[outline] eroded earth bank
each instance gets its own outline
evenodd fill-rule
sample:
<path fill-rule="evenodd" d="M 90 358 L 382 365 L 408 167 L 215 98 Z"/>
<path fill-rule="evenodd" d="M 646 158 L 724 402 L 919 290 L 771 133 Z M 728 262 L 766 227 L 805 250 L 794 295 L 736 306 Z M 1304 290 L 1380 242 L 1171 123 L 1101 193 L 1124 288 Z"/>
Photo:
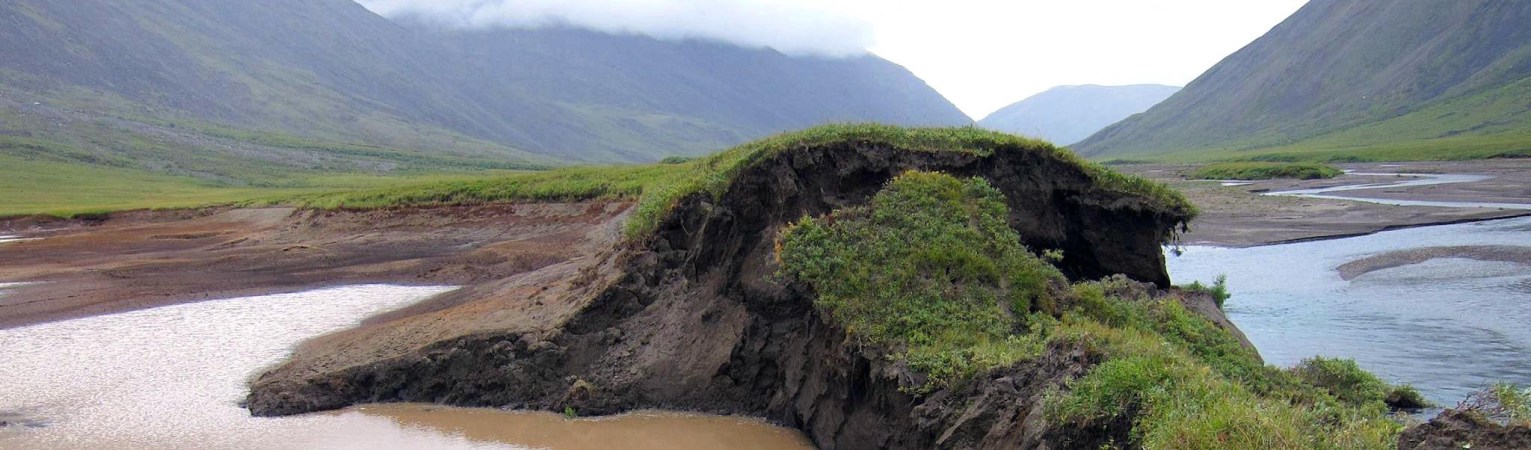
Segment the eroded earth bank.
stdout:
<path fill-rule="evenodd" d="M 0 253 L 4 281 L 39 282 L 4 298 L 4 326 L 243 293 L 361 282 L 461 285 L 459 290 L 304 344 L 286 362 L 253 380 L 246 405 L 255 415 L 289 415 L 378 402 L 419 402 L 606 415 L 645 408 L 756 416 L 802 430 L 819 448 L 1191 448 L 1264 443 L 1286 448 L 1391 446 L 1398 426 L 1384 418 L 1382 392 L 1354 395 L 1343 386 L 1325 385 L 1303 371 L 1268 368 L 1221 311 L 1215 290 L 1188 291 L 1170 286 L 1160 246 L 1173 242 L 1196 212 L 1182 197 L 1143 180 L 1111 173 L 1043 143 L 966 130 L 937 143 L 883 136 L 880 132 L 793 143 L 791 136 L 722 170 L 726 181 L 677 198 L 650 230 L 632 233 L 633 202 L 468 205 L 346 211 L 271 209 L 129 214 L 94 223 L 9 223 L 8 228 L 42 240 L 8 244 L 27 250 Z M 912 348 L 932 339 L 874 340 L 824 309 L 818 292 L 828 287 L 783 272 L 781 233 L 810 216 L 830 225 L 868 217 L 867 205 L 910 169 L 981 181 L 1002 196 L 1001 218 L 1014 245 L 1035 251 L 1028 260 L 1051 262 L 1024 299 L 959 306 L 988 310 L 1008 324 L 995 336 L 1037 350 L 993 359 L 988 340 L 940 356 L 977 362 L 968 371 L 934 374 L 928 361 L 913 361 Z M 923 275 L 956 286 L 972 282 L 1005 296 L 1024 290 L 1005 276 L 961 278 L 953 262 L 925 263 Z M 956 225 L 977 227 L 989 210 Z"/>
<path fill-rule="evenodd" d="M 1151 199 L 1107 191 L 1084 170 L 1050 152 L 1003 151 L 987 157 L 963 152 L 916 152 L 876 143 L 848 143 L 782 152 L 745 168 L 719 197 L 699 193 L 682 199 L 653 235 L 562 273 L 534 273 L 466 288 L 463 303 L 320 339 L 254 383 L 248 405 L 255 414 L 289 414 L 340 407 L 359 402 L 415 401 L 557 410 L 567 407 L 585 414 L 610 414 L 644 407 L 762 416 L 805 430 L 821 448 L 928 448 L 934 446 L 1034 447 L 1069 431 L 1039 422 L 1042 392 L 1086 371 L 1096 357 L 1081 349 L 1057 348 L 1041 359 L 995 373 L 961 389 L 914 396 L 903 391 L 913 374 L 860 347 L 815 311 L 811 291 L 778 278 L 773 246 L 778 230 L 793 220 L 863 203 L 893 177 L 909 169 L 937 170 L 960 176 L 982 176 L 1008 195 L 1011 223 L 1032 248 L 1063 249 L 1065 272 L 1089 279 L 1120 273 L 1163 286 L 1168 283 L 1158 246 L 1188 214 L 1155 206 Z M 535 290 L 507 293 L 506 285 L 525 285 Z"/>

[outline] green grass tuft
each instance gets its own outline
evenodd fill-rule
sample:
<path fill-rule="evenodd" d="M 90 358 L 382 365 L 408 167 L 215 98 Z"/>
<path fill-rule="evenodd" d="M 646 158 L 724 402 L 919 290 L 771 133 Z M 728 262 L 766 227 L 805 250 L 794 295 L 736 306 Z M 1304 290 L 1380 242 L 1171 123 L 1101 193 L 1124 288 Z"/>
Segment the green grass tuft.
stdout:
<path fill-rule="evenodd" d="M 1250 161 L 1246 162 L 1230 162 L 1209 164 L 1193 171 L 1188 177 L 1194 179 L 1229 180 L 1303 179 L 1301 180 L 1334 178 L 1344 173 L 1339 169 L 1328 165 L 1313 163 Z"/>
<path fill-rule="evenodd" d="M 783 231 L 778 245 L 783 274 L 809 283 L 819 293 L 814 305 L 856 338 L 893 351 L 908 361 L 911 367 L 930 376 L 930 383 L 917 389 L 944 386 L 983 370 L 1041 354 L 1041 341 L 1010 333 L 1033 310 L 1056 304 L 1048 286 L 1065 284 L 1060 271 L 1019 245 L 1020 238 L 1007 222 L 1008 212 L 1003 195 L 981 178 L 961 180 L 939 173 L 911 171 L 896 178 L 866 206 L 839 210 L 820 218 L 806 218 Z"/>
<path fill-rule="evenodd" d="M 1223 308 L 1227 300 L 1232 296 L 1227 287 L 1227 280 L 1226 273 L 1218 276 L 1212 285 L 1206 285 L 1197 280 L 1188 285 L 1182 286 L 1183 289 L 1189 292 L 1206 294 L 1211 296 L 1219 308 Z"/>

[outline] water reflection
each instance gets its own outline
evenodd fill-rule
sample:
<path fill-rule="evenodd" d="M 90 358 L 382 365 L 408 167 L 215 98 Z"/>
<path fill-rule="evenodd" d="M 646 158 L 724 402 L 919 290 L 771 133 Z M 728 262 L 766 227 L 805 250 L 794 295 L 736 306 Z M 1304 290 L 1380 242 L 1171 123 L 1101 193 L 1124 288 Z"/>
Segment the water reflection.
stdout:
<path fill-rule="evenodd" d="M 1472 390 L 1499 379 L 1531 385 L 1531 328 L 1524 325 L 1531 322 L 1531 268 L 1524 264 L 1443 258 L 1366 273 L 1346 282 L 1335 269 L 1346 262 L 1390 251 L 1439 246 L 1498 245 L 1531 247 L 1531 217 L 1470 224 L 1400 230 L 1353 238 L 1241 249 L 1191 247 L 1181 256 L 1167 256 L 1174 282 L 1208 281 L 1225 272 L 1234 295 L 1227 303 L 1227 312 L 1271 364 L 1287 366 L 1313 355 L 1353 358 L 1391 383 L 1412 383 L 1436 403 L 1453 404 Z"/>

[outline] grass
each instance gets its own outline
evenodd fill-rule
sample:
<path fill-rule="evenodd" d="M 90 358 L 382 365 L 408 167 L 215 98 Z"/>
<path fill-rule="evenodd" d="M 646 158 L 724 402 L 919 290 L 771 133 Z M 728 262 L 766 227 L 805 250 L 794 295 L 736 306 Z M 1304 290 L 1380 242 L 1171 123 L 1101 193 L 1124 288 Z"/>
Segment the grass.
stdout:
<path fill-rule="evenodd" d="M 1326 179 L 1336 177 L 1344 172 L 1339 169 L 1325 164 L 1311 163 L 1281 162 L 1247 161 L 1245 162 L 1232 162 L 1214 163 L 1197 168 L 1188 177 L 1193 179 L 1226 180 L 1310 179 Z"/>
<path fill-rule="evenodd" d="M 621 166 L 580 166 L 541 171 L 475 171 L 384 176 L 297 174 L 283 174 L 281 182 L 267 185 L 265 189 L 227 187 L 186 177 L 154 175 L 100 161 L 107 168 L 81 164 L 76 160 L 54 161 L 44 160 L 44 152 L 29 154 L 26 163 L 9 163 L 1 170 L 9 174 L 36 173 L 32 177 L 8 176 L 11 196 L 0 200 L 0 215 L 44 214 L 61 215 L 119 210 L 193 207 L 223 204 L 282 205 L 327 209 L 343 208 L 358 209 L 429 205 L 457 205 L 512 201 L 579 201 L 597 199 L 626 199 L 638 203 L 626 231 L 633 238 L 647 235 L 682 198 L 695 194 L 721 196 L 741 171 L 761 161 L 791 150 L 847 143 L 888 146 L 914 152 L 961 152 L 986 156 L 996 151 L 1037 152 L 1076 165 L 1094 180 L 1097 188 L 1116 194 L 1144 199 L 1155 207 L 1194 213 L 1195 209 L 1180 193 L 1145 178 L 1120 174 L 1041 141 L 969 127 L 935 128 L 905 128 L 873 124 L 845 124 L 816 127 L 752 142 L 709 156 L 691 159 L 676 158 L 660 164 Z M 63 184 L 61 193 L 42 188 Z"/>
<path fill-rule="evenodd" d="M 1510 132 L 1491 135 L 1459 135 L 1422 139 L 1405 139 L 1390 141 L 1366 142 L 1327 141 L 1319 140 L 1282 146 L 1247 148 L 1232 147 L 1185 150 L 1147 154 L 1132 154 L 1132 162 L 1202 163 L 1220 161 L 1264 161 L 1287 162 L 1344 163 L 1402 161 L 1448 161 L 1505 158 L 1531 158 L 1531 133 Z"/>
<path fill-rule="evenodd" d="M 381 176 L 358 174 L 305 175 L 293 177 L 286 187 L 245 187 L 222 185 L 193 177 L 158 174 L 127 168 L 84 164 L 8 154 L 0 155 L 0 217 L 39 215 L 67 218 L 83 214 L 96 214 L 123 210 L 189 208 L 215 205 L 280 203 L 286 199 L 342 190 L 372 190 L 387 186 L 414 185 L 493 177 L 505 172 L 481 171 L 449 173 Z"/>
<path fill-rule="evenodd" d="M 945 174 L 915 171 L 897 177 L 866 206 L 840 210 L 824 218 L 805 218 L 782 232 L 778 245 L 783 274 L 811 283 L 818 293 L 815 306 L 865 343 L 891 349 L 916 370 L 930 375 L 930 381 L 915 390 L 945 386 L 983 370 L 1041 354 L 1038 343 L 1010 333 L 1017 318 L 1056 304 L 1048 285 L 1064 284 L 1061 272 L 1018 244 L 1020 238 L 1007 222 L 1008 214 L 1003 195 L 981 178 L 959 180 Z"/>
<path fill-rule="evenodd" d="M 929 128 L 905 128 L 874 124 L 844 124 L 823 126 L 772 136 L 705 157 L 656 165 L 564 168 L 543 172 L 455 182 L 391 186 L 378 189 L 295 196 L 276 202 L 321 208 L 370 208 L 430 204 L 469 204 L 502 201 L 572 201 L 604 198 L 637 200 L 637 208 L 626 226 L 629 237 L 646 236 L 682 198 L 696 193 L 720 197 L 742 170 L 787 151 L 846 143 L 884 145 L 914 152 L 963 152 L 987 157 L 997 151 L 1021 151 L 1038 152 L 1075 164 L 1094 180 L 1097 188 L 1120 195 L 1142 198 L 1158 208 L 1194 213 L 1195 207 L 1176 191 L 1145 178 L 1120 174 L 1041 141 L 969 127 Z"/>
<path fill-rule="evenodd" d="M 1392 448 L 1401 426 L 1387 418 L 1382 393 L 1372 387 L 1387 386 L 1361 370 L 1332 372 L 1337 382 L 1318 386 L 1299 369 L 1283 370 L 1263 365 L 1232 336 L 1181 306 L 1176 299 L 1131 299 L 1101 295 L 1115 280 L 1077 284 L 1076 289 L 1092 299 L 1064 317 L 1051 339 L 1072 342 L 1104 355 L 1106 360 L 1084 377 L 1051 394 L 1044 410 L 1055 420 L 1084 424 L 1108 422 L 1125 414 L 1133 418 L 1132 440 L 1145 449 L 1209 449 L 1232 448 L 1304 449 L 1313 448 L 1343 449 Z"/>
<path fill-rule="evenodd" d="M 1199 281 L 1194 281 L 1190 284 L 1181 288 L 1189 292 L 1206 294 L 1211 296 L 1219 308 L 1223 307 L 1227 299 L 1231 298 L 1231 294 L 1227 288 L 1227 279 L 1226 274 L 1221 274 L 1216 279 L 1213 284 L 1209 286 L 1204 284 Z"/>
<path fill-rule="evenodd" d="M 1346 124 L 1329 121 L 1301 124 L 1277 120 L 1268 123 L 1275 127 L 1285 127 L 1281 132 L 1271 129 L 1213 144 L 1158 144 L 1139 152 L 1114 153 L 1102 156 L 1146 161 L 1179 163 L 1248 160 L 1328 163 L 1398 161 L 1433 161 L 1531 157 L 1531 110 L 1524 100 L 1531 97 L 1531 79 L 1523 79 L 1443 100 L 1421 101 L 1422 105 L 1410 105 L 1409 112 L 1397 114 L 1404 109 L 1377 105 L 1378 109 L 1354 118 L 1360 121 Z M 1176 134 L 1173 129 L 1144 135 L 1165 137 Z M 1181 142 L 1200 142 L 1193 139 Z"/>
<path fill-rule="evenodd" d="M 1082 377 L 1048 394 L 1043 409 L 1052 423 L 1090 427 L 1130 419 L 1132 443 L 1146 449 L 1307 448 L 1358 449 L 1391 448 L 1402 426 L 1388 419 L 1383 399 L 1389 387 L 1348 361 L 1324 360 L 1289 371 L 1264 365 L 1232 335 L 1184 307 L 1176 297 L 1154 298 L 1122 276 L 1070 285 L 1045 259 L 1025 249 L 1004 220 L 1008 213 L 1002 195 L 980 179 L 959 179 L 939 173 L 911 172 L 894 179 L 865 206 L 838 210 L 822 217 L 807 217 L 783 231 L 777 243 L 782 276 L 808 284 L 816 292 L 815 307 L 856 341 L 923 376 L 903 388 L 916 394 L 962 384 L 985 372 L 1043 356 L 1046 347 L 1079 348 L 1103 360 Z"/>

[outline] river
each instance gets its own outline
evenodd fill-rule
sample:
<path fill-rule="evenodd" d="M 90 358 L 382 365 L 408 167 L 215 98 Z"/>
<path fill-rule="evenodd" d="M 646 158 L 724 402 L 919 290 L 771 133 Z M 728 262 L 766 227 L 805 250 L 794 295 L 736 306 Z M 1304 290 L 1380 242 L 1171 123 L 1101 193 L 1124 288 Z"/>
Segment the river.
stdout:
<path fill-rule="evenodd" d="M 1171 276 L 1177 284 L 1212 280 L 1225 273 L 1233 295 L 1225 310 L 1271 364 L 1288 367 L 1311 355 L 1352 358 L 1390 383 L 1411 383 L 1435 403 L 1451 406 L 1476 389 L 1498 380 L 1531 385 L 1531 294 L 1531 268 L 1524 263 L 1442 257 L 1367 273 L 1346 281 L 1336 269 L 1347 262 L 1399 250 L 1455 246 L 1531 247 L 1531 217 L 1474 223 L 1406 229 L 1350 238 L 1248 248 L 1189 247 L 1179 256 L 1167 255 Z"/>
<path fill-rule="evenodd" d="M 1400 206 L 1444 207 L 1465 208 L 1484 208 L 1518 210 L 1531 210 L 1531 203 L 1476 202 L 1441 201 L 1373 198 L 1365 197 L 1336 195 L 1332 193 L 1363 191 L 1388 188 L 1392 189 L 1476 182 L 1491 179 L 1493 176 L 1469 174 L 1413 174 L 1391 173 L 1369 173 L 1346 171 L 1347 175 L 1382 177 L 1393 177 L 1399 179 L 1392 182 L 1333 186 L 1329 187 L 1272 192 L 1262 194 L 1273 196 L 1288 196 L 1310 198 L 1355 201 Z M 1224 186 L 1235 186 L 1239 184 L 1224 183 Z"/>
<path fill-rule="evenodd" d="M 371 285 L 334 288 L 298 293 L 206 301 L 0 330 L 0 381 L 0 419 L 13 425 L 0 428 L 0 448 L 55 449 L 73 448 L 216 449 L 364 448 L 375 449 L 538 449 L 716 449 L 802 450 L 812 448 L 801 434 L 754 419 L 645 412 L 610 418 L 571 420 L 555 414 L 436 407 L 427 405 L 370 405 L 337 412 L 285 418 L 253 418 L 237 404 L 245 394 L 248 379 L 281 360 L 305 338 L 352 326 L 367 316 L 416 302 L 449 288 Z"/>

